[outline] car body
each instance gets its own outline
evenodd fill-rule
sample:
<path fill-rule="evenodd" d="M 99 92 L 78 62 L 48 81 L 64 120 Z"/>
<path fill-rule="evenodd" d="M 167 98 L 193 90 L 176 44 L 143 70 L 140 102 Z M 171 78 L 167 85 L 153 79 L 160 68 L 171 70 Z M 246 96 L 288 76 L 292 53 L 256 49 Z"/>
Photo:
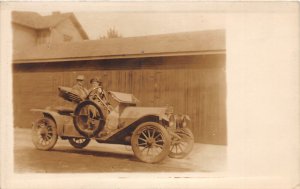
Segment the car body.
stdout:
<path fill-rule="evenodd" d="M 167 156 L 178 158 L 183 158 L 191 151 L 193 144 L 193 133 L 186 127 L 190 118 L 186 115 L 174 115 L 172 106 L 158 107 L 143 107 L 137 106 L 138 100 L 134 95 L 130 94 L 112 91 L 108 92 L 108 98 L 105 102 L 97 93 L 97 89 L 92 90 L 86 98 L 82 99 L 71 90 L 73 89 L 66 87 L 59 87 L 60 96 L 69 101 L 78 103 L 75 108 L 57 107 L 50 107 L 43 109 L 32 109 L 32 111 L 42 113 L 43 117 L 33 123 L 33 142 L 38 149 L 47 150 L 53 148 L 58 137 L 69 140 L 72 146 L 79 148 L 85 147 L 91 139 L 95 139 L 98 143 L 105 143 L 131 145 L 136 156 L 142 161 L 149 163 L 154 163 L 162 161 Z M 50 141 L 55 140 L 55 142 L 43 145 L 40 140 Z M 181 146 L 181 142 L 186 142 L 187 146 Z M 150 151 L 154 151 L 151 159 Z"/>

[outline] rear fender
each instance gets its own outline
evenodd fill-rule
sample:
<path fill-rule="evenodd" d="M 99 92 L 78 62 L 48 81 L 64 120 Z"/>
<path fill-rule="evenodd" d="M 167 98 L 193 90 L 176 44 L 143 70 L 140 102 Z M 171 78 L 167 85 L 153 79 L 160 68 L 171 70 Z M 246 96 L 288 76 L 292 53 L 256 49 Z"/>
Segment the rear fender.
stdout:
<path fill-rule="evenodd" d="M 62 114 L 61 116 L 58 112 L 52 110 L 42 109 L 31 109 L 30 111 L 34 112 L 38 112 L 42 113 L 44 117 L 49 117 L 54 120 L 55 123 L 57 128 L 57 132 L 59 136 L 63 135 L 63 128 L 64 122 L 62 118 Z"/>

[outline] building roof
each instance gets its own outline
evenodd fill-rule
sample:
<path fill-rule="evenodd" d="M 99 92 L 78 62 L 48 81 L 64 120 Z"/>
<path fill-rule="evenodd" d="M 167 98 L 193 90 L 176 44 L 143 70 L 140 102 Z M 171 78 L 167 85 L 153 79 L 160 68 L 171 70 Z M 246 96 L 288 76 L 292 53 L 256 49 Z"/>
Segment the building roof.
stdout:
<path fill-rule="evenodd" d="M 39 14 L 35 12 L 23 12 L 15 11 L 13 12 L 12 13 L 12 22 L 23 26 L 39 30 L 40 29 L 47 29 L 53 27 L 54 27 L 61 22 L 67 19 L 70 19 L 78 30 L 83 39 L 88 39 L 88 37 L 86 33 L 83 29 L 81 25 L 78 21 L 73 13 L 63 13 L 55 12 L 51 15 L 46 16 L 42 16 Z"/>
<path fill-rule="evenodd" d="M 105 59 L 122 58 L 149 57 L 160 56 L 192 55 L 193 54 L 208 54 L 225 53 L 225 30 L 208 30 L 206 31 L 201 31 L 181 33 L 168 34 L 148 36 L 139 37 L 117 38 L 95 40 L 91 40 L 76 42 L 50 44 L 46 44 L 28 49 L 21 52 L 14 52 L 13 57 L 13 63 L 58 62 L 64 61 L 85 60 Z"/>

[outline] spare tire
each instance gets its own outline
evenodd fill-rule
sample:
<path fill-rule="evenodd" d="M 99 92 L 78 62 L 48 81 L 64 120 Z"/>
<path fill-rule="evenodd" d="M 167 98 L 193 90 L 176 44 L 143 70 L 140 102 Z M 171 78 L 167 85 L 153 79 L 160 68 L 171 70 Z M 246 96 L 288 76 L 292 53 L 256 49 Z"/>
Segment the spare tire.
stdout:
<path fill-rule="evenodd" d="M 96 137 L 99 133 L 99 132 L 103 130 L 105 123 L 105 121 L 103 113 L 101 109 L 96 103 L 92 101 L 87 100 L 78 104 L 74 112 L 74 115 L 73 122 L 76 129 L 81 135 L 87 138 Z"/>

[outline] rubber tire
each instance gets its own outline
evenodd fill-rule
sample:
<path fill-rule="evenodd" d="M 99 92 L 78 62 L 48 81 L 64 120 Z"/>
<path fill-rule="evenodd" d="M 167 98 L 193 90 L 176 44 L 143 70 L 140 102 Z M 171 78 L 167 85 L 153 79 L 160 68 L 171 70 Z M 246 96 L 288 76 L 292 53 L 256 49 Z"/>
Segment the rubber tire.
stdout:
<path fill-rule="evenodd" d="M 56 124 L 55 123 L 51 118 L 44 117 L 38 120 L 33 124 L 32 131 L 32 141 L 37 150 L 48 150 L 52 149 L 55 145 L 57 141 L 58 137 Z M 38 123 L 42 121 L 47 122 L 47 124 L 51 126 L 52 130 L 52 135 L 51 140 L 49 144 L 44 145 L 39 142 L 40 140 L 39 135 L 40 135 L 37 130 L 38 128 Z"/>
<path fill-rule="evenodd" d="M 187 156 L 192 151 L 194 143 L 194 138 L 193 134 L 189 128 L 183 128 L 176 130 L 175 133 L 180 136 L 187 137 L 188 140 L 190 140 L 186 149 L 184 149 L 184 152 L 178 153 L 173 153 L 175 152 L 170 151 L 169 156 L 169 157 L 179 159 L 181 159 Z M 173 145 L 172 144 L 170 150 L 172 150 L 171 149 Z"/>
<path fill-rule="evenodd" d="M 104 127 L 105 123 L 105 122 L 102 110 L 100 108 L 96 103 L 92 101 L 86 100 L 77 105 L 77 106 L 74 112 L 73 123 L 75 128 L 80 134 L 86 138 L 90 138 L 98 135 L 100 131 L 102 131 Z M 103 120 L 104 121 L 100 121 L 98 126 L 95 131 L 91 134 L 85 132 L 79 128 L 77 117 L 80 112 L 81 109 L 87 105 L 92 105 L 97 109 L 100 114 L 100 116 Z"/>
<path fill-rule="evenodd" d="M 138 126 L 134 131 L 131 138 L 131 143 L 132 149 L 136 157 L 141 161 L 148 163 L 156 163 L 160 162 L 165 159 L 168 155 L 170 151 L 171 139 L 169 134 L 165 128 L 161 125 L 155 122 L 145 122 Z M 163 137 L 164 143 L 164 150 L 154 158 L 152 159 L 148 159 L 144 157 L 146 156 L 141 155 L 137 144 L 140 135 L 143 130 L 149 126 L 153 128 L 154 128 L 160 132 Z"/>
<path fill-rule="evenodd" d="M 81 143 L 77 143 L 73 140 L 77 138 L 70 138 L 68 139 L 70 144 L 75 148 L 81 149 L 85 147 L 90 143 L 90 139 L 86 138 L 85 139 L 84 137 L 85 141 Z"/>

